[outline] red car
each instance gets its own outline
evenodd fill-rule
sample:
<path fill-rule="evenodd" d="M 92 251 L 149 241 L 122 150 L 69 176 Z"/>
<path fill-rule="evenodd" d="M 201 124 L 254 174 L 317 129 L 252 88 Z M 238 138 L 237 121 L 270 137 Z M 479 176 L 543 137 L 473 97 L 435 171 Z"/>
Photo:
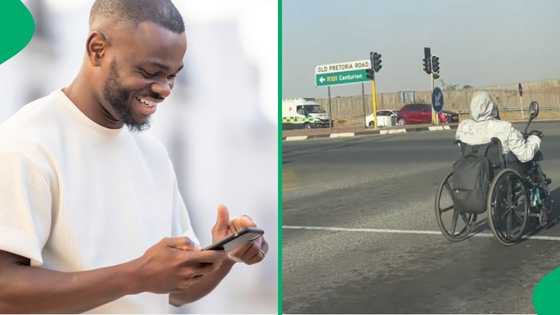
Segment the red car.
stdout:
<path fill-rule="evenodd" d="M 403 106 L 399 112 L 400 116 L 399 121 L 399 125 L 403 124 L 430 124 L 431 120 L 432 106 L 429 104 L 408 104 Z M 439 117 L 439 121 L 442 123 L 450 123 L 459 121 L 459 115 L 456 113 L 448 111 L 443 111 L 438 113 Z"/>

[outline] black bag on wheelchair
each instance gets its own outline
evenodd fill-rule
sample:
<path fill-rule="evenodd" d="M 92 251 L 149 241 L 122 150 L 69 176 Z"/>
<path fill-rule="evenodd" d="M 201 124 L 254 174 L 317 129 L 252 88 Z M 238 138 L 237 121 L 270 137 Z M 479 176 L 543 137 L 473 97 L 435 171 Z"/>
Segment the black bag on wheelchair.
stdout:
<path fill-rule="evenodd" d="M 463 156 L 453 164 L 453 175 L 451 179 L 451 188 L 454 207 L 461 212 L 478 214 L 483 213 L 486 209 L 486 202 L 493 171 L 493 165 L 491 161 L 487 156 L 488 150 L 492 143 L 483 145 L 469 146 L 467 151 L 463 149 Z"/>

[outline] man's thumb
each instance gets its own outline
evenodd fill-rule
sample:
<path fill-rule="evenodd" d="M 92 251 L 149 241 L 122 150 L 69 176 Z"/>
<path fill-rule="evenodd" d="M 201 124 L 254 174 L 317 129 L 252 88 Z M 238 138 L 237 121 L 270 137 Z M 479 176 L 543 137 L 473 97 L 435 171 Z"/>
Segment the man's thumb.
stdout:
<path fill-rule="evenodd" d="M 219 205 L 217 209 L 217 216 L 216 227 L 219 228 L 227 228 L 229 224 L 229 212 L 227 208 L 223 205 Z"/>

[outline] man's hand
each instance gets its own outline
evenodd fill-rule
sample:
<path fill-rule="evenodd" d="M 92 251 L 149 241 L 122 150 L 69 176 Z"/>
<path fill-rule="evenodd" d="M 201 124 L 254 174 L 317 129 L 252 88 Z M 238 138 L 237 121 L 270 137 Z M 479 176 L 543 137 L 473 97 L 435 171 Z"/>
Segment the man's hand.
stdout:
<path fill-rule="evenodd" d="M 529 132 L 529 136 L 534 135 L 540 138 L 541 139 L 543 139 L 544 135 L 545 134 L 541 131 L 537 130 L 533 130 Z"/>
<path fill-rule="evenodd" d="M 147 250 L 143 256 L 136 260 L 136 266 L 135 271 L 139 285 L 137 292 L 168 293 L 188 288 L 198 281 L 197 279 L 215 271 L 219 268 L 227 258 L 223 252 L 217 251 L 202 251 L 198 248 L 186 237 L 177 237 L 173 238 L 165 238 L 158 243 Z"/>
<path fill-rule="evenodd" d="M 118 265 L 85 271 L 73 272 L 62 272 L 36 267 L 28 266 L 29 259 L 7 252 L 0 251 L 0 313 L 82 313 L 130 294 L 137 294 L 143 292 L 170 293 L 170 301 L 176 305 L 194 301 L 209 293 L 229 271 L 233 263 L 223 251 L 202 251 L 194 246 L 185 236 L 175 238 L 166 238 L 150 248 L 141 257 Z"/>
<path fill-rule="evenodd" d="M 261 261 L 268 250 L 268 245 L 262 236 L 246 245 L 228 252 L 220 250 L 210 250 L 202 252 L 214 252 L 221 253 L 220 260 L 215 262 L 217 268 L 202 276 L 191 279 L 188 283 L 188 289 L 178 290 L 171 293 L 169 299 L 170 304 L 177 306 L 196 301 L 213 290 L 229 272 L 235 261 L 241 261 L 247 264 L 253 264 Z M 212 233 L 213 243 L 217 242 L 232 234 L 237 232 L 246 227 L 256 227 L 255 222 L 247 216 L 244 216 L 230 220 L 228 210 L 223 206 L 219 206 L 217 213 L 217 220 L 212 229 Z M 191 249 L 183 244 L 182 248 Z"/>
<path fill-rule="evenodd" d="M 217 219 L 216 223 L 212 229 L 213 242 L 216 242 L 230 235 L 238 232 L 244 228 L 251 227 L 256 227 L 256 223 L 248 216 L 244 215 L 240 217 L 233 218 L 231 221 L 229 218 L 229 211 L 224 205 L 219 205 L 217 211 Z M 268 250 L 268 245 L 265 239 L 262 236 L 246 245 L 228 252 L 228 256 L 235 261 L 240 261 L 250 265 L 257 263 L 263 260 Z"/>

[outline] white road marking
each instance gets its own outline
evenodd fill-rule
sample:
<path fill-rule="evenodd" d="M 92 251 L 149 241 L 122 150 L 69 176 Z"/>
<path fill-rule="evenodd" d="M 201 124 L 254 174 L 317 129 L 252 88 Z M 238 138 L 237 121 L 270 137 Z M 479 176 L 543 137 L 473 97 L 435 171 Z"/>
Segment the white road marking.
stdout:
<path fill-rule="evenodd" d="M 355 136 L 355 133 L 351 132 L 350 132 L 346 133 L 332 133 L 330 134 L 330 138 L 349 137 L 351 137 Z"/>
<path fill-rule="evenodd" d="M 310 230 L 329 231 L 352 232 L 379 233 L 407 234 L 435 235 L 441 236 L 441 231 L 419 230 L 412 230 L 390 229 L 357 228 L 328 227 L 320 226 L 298 226 L 284 225 L 282 229 L 301 230 Z M 535 240 L 560 241 L 560 236 L 529 236 L 528 239 Z M 494 234 L 490 233 L 475 233 L 472 237 L 488 237 L 495 238 Z"/>
<path fill-rule="evenodd" d="M 307 136 L 289 136 L 287 137 L 286 137 L 285 141 L 294 141 L 305 140 L 309 137 Z"/>
<path fill-rule="evenodd" d="M 388 130 L 380 130 L 380 134 L 382 135 L 389 134 L 394 134 L 407 133 L 407 130 L 405 129 L 390 129 Z"/>
<path fill-rule="evenodd" d="M 430 126 L 429 129 L 431 131 L 444 130 L 444 127 L 442 126 Z"/>

